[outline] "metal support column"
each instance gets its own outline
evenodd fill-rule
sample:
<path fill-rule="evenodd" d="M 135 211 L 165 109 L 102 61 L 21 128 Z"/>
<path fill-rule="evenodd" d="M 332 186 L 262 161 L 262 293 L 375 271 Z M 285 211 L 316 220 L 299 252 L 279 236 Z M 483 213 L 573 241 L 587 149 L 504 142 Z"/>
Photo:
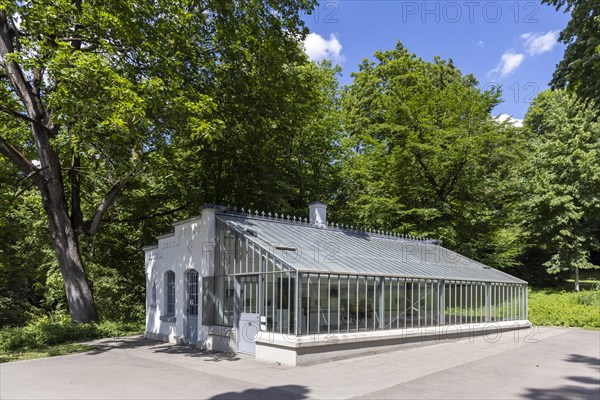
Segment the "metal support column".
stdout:
<path fill-rule="evenodd" d="M 297 272 L 296 274 L 295 287 L 294 311 L 294 331 L 296 336 L 301 335 L 301 326 L 300 305 L 302 300 L 301 287 L 301 274 Z"/>
<path fill-rule="evenodd" d="M 524 305 L 523 303 L 524 309 L 524 319 L 527 320 L 528 320 L 528 289 L 527 285 L 523 285 Z"/>
<path fill-rule="evenodd" d="M 491 319 L 491 284 L 489 283 L 485 283 L 486 294 L 485 299 L 485 321 L 490 323 Z"/>
<path fill-rule="evenodd" d="M 378 307 L 379 321 L 378 325 L 379 329 L 384 329 L 385 315 L 385 279 L 383 278 L 379 278 L 378 287 L 378 301 L 379 305 Z"/>
<path fill-rule="evenodd" d="M 438 325 L 440 326 L 445 325 L 445 282 L 444 280 L 440 280 L 439 282 L 438 280 L 438 304 L 439 302 L 438 309 L 439 316 L 438 318 L 439 320 Z"/>

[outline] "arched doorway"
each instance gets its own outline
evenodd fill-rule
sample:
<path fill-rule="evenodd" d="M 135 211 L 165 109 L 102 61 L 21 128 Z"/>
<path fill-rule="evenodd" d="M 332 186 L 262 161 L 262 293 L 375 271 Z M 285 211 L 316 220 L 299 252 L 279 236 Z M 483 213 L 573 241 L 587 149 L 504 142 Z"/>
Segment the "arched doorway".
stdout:
<path fill-rule="evenodd" d="M 187 331 L 187 338 L 188 344 L 195 346 L 198 338 L 198 315 L 199 293 L 199 273 L 195 270 L 190 270 L 187 275 L 187 305 L 186 309 Z"/>

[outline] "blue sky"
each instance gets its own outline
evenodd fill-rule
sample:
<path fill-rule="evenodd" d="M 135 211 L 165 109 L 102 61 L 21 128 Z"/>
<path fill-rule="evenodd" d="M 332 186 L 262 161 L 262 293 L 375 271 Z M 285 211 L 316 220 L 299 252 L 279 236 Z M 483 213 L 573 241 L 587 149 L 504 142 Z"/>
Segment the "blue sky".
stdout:
<path fill-rule="evenodd" d="M 535 1 L 476 1 L 338 0 L 322 0 L 313 14 L 304 18 L 312 33 L 305 43 L 307 53 L 315 60 L 327 58 L 340 65 L 343 70 L 340 80 L 342 84 L 352 83 L 351 73 L 357 71 L 359 63 L 365 58 L 371 58 L 375 50 L 385 50 L 393 48 L 397 40 L 401 41 L 409 51 L 430 62 L 436 54 L 445 59 L 452 58 L 455 64 L 464 74 L 473 73 L 482 85 L 497 83 L 502 85 L 504 102 L 494 110 L 494 115 L 507 114 L 518 120 L 523 118 L 531 101 L 537 93 L 546 89 L 557 64 L 562 58 L 565 46 L 557 41 L 558 34 L 569 22 L 569 15 Z"/>

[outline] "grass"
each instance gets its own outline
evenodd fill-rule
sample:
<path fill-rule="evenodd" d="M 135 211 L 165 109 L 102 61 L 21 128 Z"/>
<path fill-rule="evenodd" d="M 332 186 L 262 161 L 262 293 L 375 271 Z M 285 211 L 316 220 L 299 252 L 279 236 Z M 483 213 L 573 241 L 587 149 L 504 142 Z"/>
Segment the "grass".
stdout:
<path fill-rule="evenodd" d="M 91 350 L 95 349 L 79 342 L 102 338 L 142 334 L 145 326 L 140 322 L 117 322 L 107 321 L 91 324 L 77 324 L 71 323 L 68 317 L 53 318 L 43 317 L 25 326 L 21 327 L 4 328 L 0 330 L 0 363 L 28 359 L 69 354 Z"/>
<path fill-rule="evenodd" d="M 4 363 L 9 362 L 25 360 L 65 355 L 90 351 L 96 349 L 96 347 L 89 345 L 78 343 L 68 343 L 66 344 L 61 344 L 20 351 L 12 351 L 0 352 L 0 363 Z"/>
<path fill-rule="evenodd" d="M 528 316 L 530 321 L 535 325 L 544 326 L 555 326 L 576 327 L 592 329 L 600 329 L 600 288 L 597 286 L 590 290 L 583 290 L 579 292 L 570 291 L 554 288 L 539 289 L 531 288 L 528 297 L 529 312 Z"/>

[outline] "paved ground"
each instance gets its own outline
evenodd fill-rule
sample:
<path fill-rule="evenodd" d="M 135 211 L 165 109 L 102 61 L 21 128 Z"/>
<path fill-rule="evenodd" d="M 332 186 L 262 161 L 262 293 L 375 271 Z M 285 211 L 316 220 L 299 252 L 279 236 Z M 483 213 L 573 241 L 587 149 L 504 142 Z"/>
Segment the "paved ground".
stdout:
<path fill-rule="evenodd" d="M 363 398 L 371 399 L 432 398 L 502 399 L 525 398 L 548 400 L 555 399 L 600 399 L 600 332 L 557 328 L 543 328 L 503 334 L 497 342 L 480 337 L 413 348 L 310 366 L 293 368 L 257 361 L 245 355 L 212 354 L 172 345 L 136 338 L 104 341 L 99 351 L 75 355 L 18 362 L 0 365 L 0 396 L 2 400 L 27 398 L 62 399 L 240 399 L 330 399 Z"/>

